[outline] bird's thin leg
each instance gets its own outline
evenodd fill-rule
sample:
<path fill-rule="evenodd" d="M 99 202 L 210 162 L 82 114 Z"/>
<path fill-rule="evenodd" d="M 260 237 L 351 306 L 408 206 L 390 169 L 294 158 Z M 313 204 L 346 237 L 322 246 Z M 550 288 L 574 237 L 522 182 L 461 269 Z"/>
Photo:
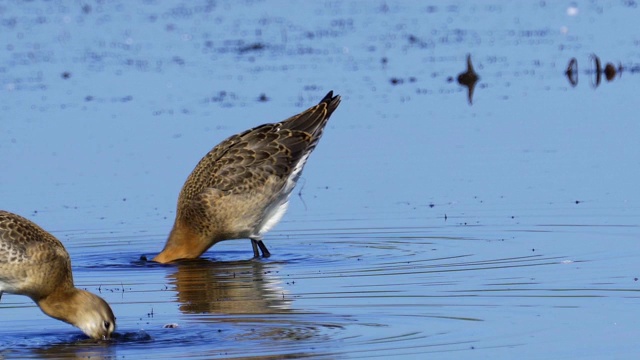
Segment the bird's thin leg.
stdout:
<path fill-rule="evenodd" d="M 251 239 L 252 249 L 253 247 L 254 258 L 259 258 L 260 256 L 258 249 L 258 241 L 253 239 Z"/>
<path fill-rule="evenodd" d="M 270 257 L 270 255 L 271 255 L 266 246 L 263 242 L 262 240 L 258 240 L 257 243 L 257 244 L 262 252 L 262 256 L 266 258 Z"/>

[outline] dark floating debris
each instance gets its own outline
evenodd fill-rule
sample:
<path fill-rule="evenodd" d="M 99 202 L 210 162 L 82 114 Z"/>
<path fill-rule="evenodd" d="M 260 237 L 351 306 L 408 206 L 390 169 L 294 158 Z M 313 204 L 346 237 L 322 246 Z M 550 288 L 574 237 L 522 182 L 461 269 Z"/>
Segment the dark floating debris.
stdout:
<path fill-rule="evenodd" d="M 408 36 L 408 41 L 411 47 L 412 46 L 416 46 L 420 48 L 429 48 L 434 46 L 434 44 L 428 41 L 426 41 L 412 34 Z"/>
<path fill-rule="evenodd" d="M 404 81 L 403 79 L 397 78 L 396 79 L 395 77 L 390 79 L 390 83 L 393 85 L 398 85 L 403 83 Z"/>
<path fill-rule="evenodd" d="M 626 69 L 620 64 L 616 67 L 613 63 L 609 62 L 603 67 L 600 58 L 596 55 L 592 53 L 591 60 L 593 63 L 593 68 L 584 72 L 592 76 L 591 84 L 595 89 L 602 83 L 602 74 L 608 82 L 612 81 L 616 76 L 620 76 L 623 70 L 626 70 L 631 73 L 639 72 L 633 67 Z M 575 87 L 578 83 L 578 67 L 576 58 L 571 58 L 565 72 L 567 78 L 572 87 Z"/>
<path fill-rule="evenodd" d="M 247 45 L 241 46 L 238 50 L 239 53 L 242 54 L 250 52 L 254 52 L 266 49 L 266 45 L 262 43 L 253 43 Z"/>
<path fill-rule="evenodd" d="M 613 64 L 609 63 L 607 63 L 604 69 L 604 71 L 605 77 L 607 81 L 612 81 L 613 79 L 616 75 L 617 71 Z"/>
<path fill-rule="evenodd" d="M 578 82 L 578 68 L 577 61 L 575 58 L 571 58 L 571 59 L 566 69 L 565 74 L 573 88 L 574 87 L 576 86 Z"/>
<path fill-rule="evenodd" d="M 259 97 L 258 96 L 258 101 L 261 102 L 266 102 L 270 99 L 265 95 L 267 94 L 261 93 Z"/>
<path fill-rule="evenodd" d="M 389 80 L 392 85 L 400 85 L 406 83 L 404 82 L 411 83 L 415 83 L 417 80 L 417 78 L 413 76 L 411 76 L 406 79 L 401 78 L 393 77 Z"/>
<path fill-rule="evenodd" d="M 457 78 L 458 83 L 463 86 L 467 87 L 468 91 L 468 100 L 470 105 L 472 105 L 472 100 L 476 83 L 478 82 L 479 78 L 473 67 L 471 60 L 471 56 L 469 53 L 467 56 L 467 70 L 464 72 L 459 74 Z"/>

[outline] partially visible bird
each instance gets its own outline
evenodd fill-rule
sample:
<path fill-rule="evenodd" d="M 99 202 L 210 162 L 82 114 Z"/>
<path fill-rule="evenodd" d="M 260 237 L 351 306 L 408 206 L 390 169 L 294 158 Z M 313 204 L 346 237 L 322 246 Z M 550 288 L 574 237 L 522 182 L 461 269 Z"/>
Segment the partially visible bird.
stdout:
<path fill-rule="evenodd" d="M 35 302 L 45 314 L 80 328 L 85 334 L 95 339 L 108 339 L 116 328 L 115 317 L 109 305 L 101 298 L 87 291 L 79 289 L 74 286 L 70 257 L 60 241 L 34 223 L 18 215 L 0 209 L 0 299 L 3 292 L 28 296 Z"/>
<path fill-rule="evenodd" d="M 310 154 L 316 146 L 331 115 L 340 103 L 340 97 L 330 91 L 318 104 L 281 122 L 262 125 L 230 137 L 213 148 L 197 165 L 187 179 L 179 195 L 175 222 L 164 248 L 153 260 L 164 264 L 179 259 L 197 258 L 217 242 L 232 239 L 251 239 L 254 257 L 260 257 L 259 247 L 264 258 L 271 255 L 262 241 L 264 234 L 277 224 L 286 211 L 290 195 Z"/>

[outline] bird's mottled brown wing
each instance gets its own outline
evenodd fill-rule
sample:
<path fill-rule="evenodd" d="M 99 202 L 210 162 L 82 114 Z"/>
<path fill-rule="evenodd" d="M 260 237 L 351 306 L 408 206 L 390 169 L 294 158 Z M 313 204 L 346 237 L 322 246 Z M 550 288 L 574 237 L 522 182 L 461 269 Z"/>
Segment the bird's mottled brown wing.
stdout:
<path fill-rule="evenodd" d="M 287 129 L 303 131 L 310 134 L 312 137 L 312 142 L 307 149 L 307 152 L 311 152 L 314 149 L 323 133 L 324 128 L 327 122 L 340 103 L 340 96 L 333 96 L 333 91 L 330 91 L 317 105 L 297 115 L 291 117 L 281 122 L 282 128 Z"/>
<path fill-rule="evenodd" d="M 69 255 L 60 241 L 31 221 L 18 215 L 5 211 L 0 210 L 0 277 L 13 282 L 34 276 L 30 273 L 46 274 L 48 279 L 41 279 L 45 283 L 57 284 L 61 286 L 72 286 L 71 267 Z"/>
<path fill-rule="evenodd" d="M 68 257 L 67 253 L 60 241 L 50 234 L 29 220 L 18 215 L 5 211 L 0 210 L 0 263 L 9 263 L 19 261 L 27 261 L 36 254 L 45 260 L 49 260 L 49 258 Z"/>
<path fill-rule="evenodd" d="M 247 193 L 252 189 L 258 188 L 271 176 L 275 176 L 285 179 L 291 172 L 297 161 L 312 142 L 311 136 L 306 132 L 277 129 L 278 124 L 272 124 L 259 127 L 240 135 L 235 139 L 229 139 L 219 145 L 203 158 L 186 181 L 181 194 L 186 199 L 194 199 L 207 188 L 215 188 L 229 194 Z M 223 151 L 219 148 L 228 144 L 232 144 Z"/>
<path fill-rule="evenodd" d="M 214 188 L 229 194 L 241 194 L 260 189 L 270 177 L 276 177 L 282 180 L 282 187 L 299 161 L 315 147 L 330 115 L 339 104 L 340 98 L 330 92 L 319 104 L 282 122 L 262 125 L 230 137 L 212 149 L 198 164 L 185 183 L 180 196 L 182 200 L 198 200 L 198 196 L 209 188 Z"/>

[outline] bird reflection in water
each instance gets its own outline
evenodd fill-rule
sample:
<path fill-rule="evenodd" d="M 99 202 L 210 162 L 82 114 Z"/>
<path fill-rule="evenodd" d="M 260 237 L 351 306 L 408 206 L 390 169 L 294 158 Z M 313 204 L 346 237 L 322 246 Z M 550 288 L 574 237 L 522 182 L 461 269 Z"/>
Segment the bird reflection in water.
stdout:
<path fill-rule="evenodd" d="M 265 263 L 258 261 L 214 262 L 203 259 L 178 262 L 176 271 L 167 275 L 169 284 L 175 287 L 180 305 L 179 310 L 184 313 L 258 314 L 283 313 L 290 311 L 291 301 L 286 290 L 281 287 L 281 282 L 277 275 L 279 268 L 277 263 Z"/>
<path fill-rule="evenodd" d="M 20 354 L 15 358 L 24 357 L 44 359 L 111 359 L 117 357 L 116 347 L 112 346 L 115 340 L 103 341 L 91 341 L 79 338 L 75 341 L 70 341 L 68 339 L 60 339 L 60 343 L 49 345 L 51 346 L 39 346 L 33 349 L 25 349 L 24 355 Z M 0 352 L 0 359 L 2 359 L 2 355 Z"/>
<path fill-rule="evenodd" d="M 140 330 L 135 332 L 127 332 L 113 333 L 109 340 L 97 341 L 79 336 L 74 336 L 70 338 L 67 336 L 60 336 L 49 345 L 44 345 L 41 343 L 33 347 L 28 345 L 24 347 L 24 352 L 11 352 L 12 357 L 19 358 L 58 359 L 90 359 L 94 360 L 105 359 L 114 359 L 118 357 L 117 351 L 119 346 L 130 344 L 153 343 L 151 335 L 144 330 Z M 0 359 L 3 359 L 2 352 L 0 349 Z"/>
<path fill-rule="evenodd" d="M 463 86 L 467 87 L 468 93 L 468 101 L 471 106 L 472 104 L 474 91 L 477 81 L 478 83 L 479 77 L 473 67 L 470 54 L 468 54 L 466 59 L 467 61 L 467 70 L 459 74 L 457 78 L 458 83 Z"/>
<path fill-rule="evenodd" d="M 221 328 L 220 322 L 230 324 L 233 330 L 222 332 L 217 341 L 235 343 L 242 342 L 258 356 L 263 359 L 261 351 L 281 351 L 285 349 L 286 353 L 272 358 L 302 358 L 322 356 L 323 345 L 331 340 L 327 332 L 341 329 L 343 320 L 330 315 L 312 314 L 293 311 L 291 296 L 283 288 L 279 275 L 281 265 L 274 262 L 265 262 L 252 260 L 228 262 L 215 262 L 204 259 L 190 259 L 176 262 L 173 272 L 167 274 L 167 284 L 176 291 L 180 311 L 184 314 L 194 315 L 199 321 L 214 322 L 216 328 Z M 219 355 L 219 349 L 215 349 L 215 356 Z"/>

